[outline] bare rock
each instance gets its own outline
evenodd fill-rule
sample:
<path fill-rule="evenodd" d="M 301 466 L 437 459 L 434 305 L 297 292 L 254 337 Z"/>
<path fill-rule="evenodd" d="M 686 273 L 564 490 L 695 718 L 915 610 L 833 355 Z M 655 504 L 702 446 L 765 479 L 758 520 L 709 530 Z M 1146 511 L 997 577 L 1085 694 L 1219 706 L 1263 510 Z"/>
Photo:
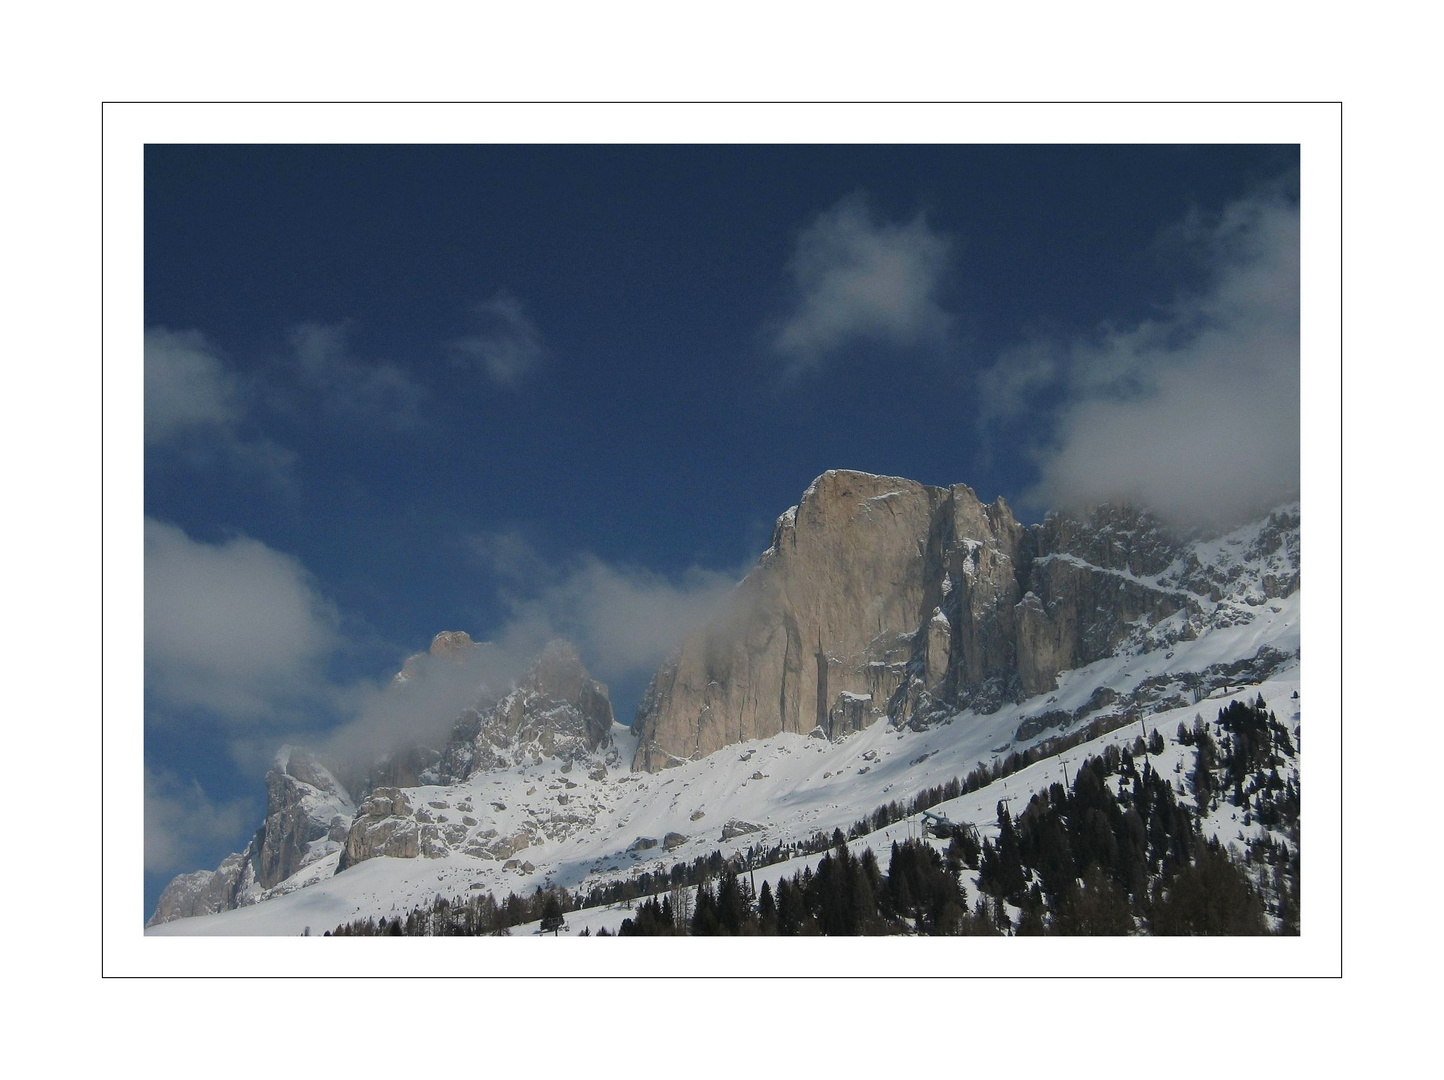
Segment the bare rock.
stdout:
<path fill-rule="evenodd" d="M 404 792 L 393 788 L 375 789 L 362 804 L 349 832 L 337 872 L 371 857 L 382 856 L 415 859 L 421 852 L 422 828 L 429 829 L 435 836 L 435 825 L 424 825 L 413 816 L 409 800 Z"/>
<path fill-rule="evenodd" d="M 632 768 L 654 772 L 708 755 L 723 746 L 791 731 L 836 740 L 884 718 L 919 729 L 968 707 L 986 713 L 1056 687 L 1057 674 L 1115 655 L 1121 648 L 1145 652 L 1197 635 L 1199 628 L 1246 624 L 1259 607 L 1298 588 L 1298 515 L 1283 510 L 1224 544 L 1185 544 L 1148 511 L 1124 505 L 1099 506 L 1074 514 L 1049 514 L 1042 524 L 1025 529 L 1001 499 L 985 504 L 965 484 L 942 488 L 858 472 L 831 471 L 818 478 L 775 526 L 771 544 L 720 615 L 686 638 L 657 673 L 642 698 L 633 727 L 640 740 Z"/>
<path fill-rule="evenodd" d="M 739 836 L 762 831 L 763 826 L 739 819 L 731 819 L 722 827 L 721 840 L 726 841 Z"/>
<path fill-rule="evenodd" d="M 266 778 L 267 814 L 261 829 L 261 840 L 257 854 L 256 881 L 263 888 L 269 888 L 287 879 L 304 867 L 339 849 L 341 841 L 334 837 L 333 823 L 338 816 L 349 822 L 355 811 L 351 798 L 334 774 L 311 753 L 285 745 L 278 753 Z"/>

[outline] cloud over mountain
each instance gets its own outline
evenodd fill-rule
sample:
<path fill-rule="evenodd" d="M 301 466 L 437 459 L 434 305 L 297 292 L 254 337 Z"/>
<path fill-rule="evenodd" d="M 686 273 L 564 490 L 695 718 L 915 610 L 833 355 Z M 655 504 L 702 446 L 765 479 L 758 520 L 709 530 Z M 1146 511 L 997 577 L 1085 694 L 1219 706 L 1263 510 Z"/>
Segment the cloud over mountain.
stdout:
<path fill-rule="evenodd" d="M 501 598 L 510 614 L 493 640 L 519 654 L 531 655 L 553 636 L 571 639 L 590 668 L 601 678 L 614 679 L 652 670 L 674 650 L 681 638 L 717 612 L 735 587 L 738 575 L 693 567 L 678 575 L 665 575 L 645 568 L 612 563 L 587 553 L 556 563 L 548 562 L 515 533 L 504 532 L 472 538 L 473 550 L 502 580 Z"/>
<path fill-rule="evenodd" d="M 1296 203 L 1270 191 L 1232 203 L 1211 220 L 1196 215 L 1171 232 L 1170 243 L 1199 261 L 1205 284 L 1179 294 L 1155 316 L 1130 324 L 1105 326 L 1069 342 L 1036 335 L 1005 354 L 979 379 L 978 418 L 984 430 L 1026 419 L 1045 434 L 1033 446 L 1040 476 L 1028 500 L 1042 508 L 1061 508 L 1122 499 L 1149 506 L 1184 524 L 1231 521 L 1298 492 L 1300 462 L 1299 212 Z"/>

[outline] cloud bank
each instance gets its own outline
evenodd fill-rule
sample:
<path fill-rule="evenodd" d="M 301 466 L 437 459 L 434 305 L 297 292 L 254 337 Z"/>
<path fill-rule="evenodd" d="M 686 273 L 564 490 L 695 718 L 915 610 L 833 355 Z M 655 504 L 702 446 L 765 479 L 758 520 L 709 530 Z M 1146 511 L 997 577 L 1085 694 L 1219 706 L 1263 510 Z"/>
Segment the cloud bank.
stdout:
<path fill-rule="evenodd" d="M 451 343 L 452 352 L 460 363 L 479 368 L 498 386 L 510 388 L 518 385 L 544 358 L 545 350 L 540 332 L 525 312 L 519 300 L 507 293 L 502 292 L 471 309 L 477 328 L 476 332 Z"/>
<path fill-rule="evenodd" d="M 463 655 L 435 656 L 423 652 L 406 661 L 406 681 L 398 682 L 393 677 L 375 681 L 361 681 L 336 690 L 337 710 L 347 718 L 321 738 L 318 748 L 352 772 L 364 773 L 373 763 L 398 750 L 417 745 L 439 748 L 445 741 L 453 725 L 466 709 L 491 701 L 507 693 L 524 672 L 533 656 L 486 643 Z"/>
<path fill-rule="evenodd" d="M 858 339 L 905 347 L 944 337 L 952 319 L 938 304 L 936 297 L 951 256 L 951 242 L 931 229 L 922 215 L 903 223 L 876 220 L 863 196 L 854 194 L 822 213 L 800 236 L 787 269 L 798 296 L 795 310 L 776 332 L 772 346 L 786 361 L 790 372 L 818 367 L 829 354 Z"/>
<path fill-rule="evenodd" d="M 336 612 L 298 560 L 244 535 L 213 544 L 193 539 L 176 526 L 149 518 L 145 524 L 145 655 L 147 696 L 162 715 L 187 710 L 223 728 L 239 761 L 261 770 L 282 740 L 310 745 L 360 768 L 407 744 L 439 745 L 464 709 L 510 691 L 549 640 L 560 637 L 573 641 L 594 676 L 605 681 L 643 677 L 656 669 L 685 635 L 721 610 L 735 587 L 736 575 L 696 569 L 669 576 L 584 555 L 558 563 L 546 561 L 514 532 L 473 538 L 472 549 L 500 580 L 503 616 L 482 646 L 459 657 L 419 655 L 408 662 L 405 683 L 394 682 L 393 672 L 343 685 L 326 675 L 326 661 L 344 645 Z M 193 792 L 168 785 L 168 804 L 201 804 Z M 171 821 L 169 811 L 159 810 L 156 821 Z M 197 820 L 219 816 L 201 808 Z"/>
<path fill-rule="evenodd" d="M 201 710 L 224 721 L 278 722 L 299 706 L 326 695 L 322 666 L 339 642 L 336 611 L 318 592 L 300 561 L 243 535 L 215 545 L 197 541 L 172 525 L 147 517 L 144 536 L 145 658 L 146 691 L 166 706 Z"/>
<path fill-rule="evenodd" d="M 980 379 L 979 422 L 986 429 L 1027 416 L 1041 418 L 1050 434 L 1034 448 L 1040 477 L 1027 500 L 1043 507 L 1070 508 L 1112 500 L 1128 500 L 1154 508 L 1180 525 L 1231 522 L 1298 494 L 1300 460 L 1299 213 L 1292 201 L 1270 193 L 1235 202 L 1212 221 L 1196 216 L 1177 228 L 1172 241 L 1184 245 L 1207 269 L 1205 286 L 1177 296 L 1158 316 L 1129 326 L 1109 326 L 1077 342 L 1032 339 L 1007 353 Z"/>

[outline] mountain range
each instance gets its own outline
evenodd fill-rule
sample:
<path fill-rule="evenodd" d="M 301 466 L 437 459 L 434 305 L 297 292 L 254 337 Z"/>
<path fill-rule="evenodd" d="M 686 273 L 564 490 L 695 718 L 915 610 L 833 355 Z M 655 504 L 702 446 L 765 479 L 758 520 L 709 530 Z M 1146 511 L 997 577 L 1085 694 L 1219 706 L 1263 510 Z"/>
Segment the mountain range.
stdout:
<path fill-rule="evenodd" d="M 1175 776 L 1182 799 L 1198 751 L 1183 729 L 1240 696 L 1272 709 L 1298 736 L 1300 653 L 1299 506 L 1282 505 L 1239 527 L 1181 533 L 1145 508 L 1108 504 L 1022 526 L 1002 499 L 985 504 L 964 484 L 944 488 L 852 471 L 829 471 L 777 520 L 770 545 L 713 618 L 684 638 L 651 680 L 630 726 L 616 722 L 606 687 L 592 678 L 572 645 L 554 640 L 510 686 L 481 684 L 439 744 L 411 743 L 360 766 L 294 747 L 281 747 L 267 776 L 267 815 L 250 842 L 215 869 L 180 875 L 166 888 L 147 926 L 150 934 L 320 933 L 352 920 L 403 913 L 437 898 L 561 889 L 577 895 L 629 881 L 665 879 L 670 866 L 717 852 L 726 860 L 851 828 L 879 806 L 981 771 L 984 777 L 933 809 L 988 839 L 997 836 L 993 804 L 1046 791 L 1085 755 L 1178 727 L 1152 765 Z M 438 634 L 426 655 L 409 659 L 395 677 L 400 695 L 426 665 L 466 665 L 486 645 L 455 631 Z M 1218 813 L 1201 821 L 1205 834 L 1237 844 L 1266 837 L 1270 829 L 1254 818 Z M 920 830 L 900 821 L 853 841 L 877 847 Z M 1297 784 L 1297 757 L 1289 757 L 1289 783 Z"/>

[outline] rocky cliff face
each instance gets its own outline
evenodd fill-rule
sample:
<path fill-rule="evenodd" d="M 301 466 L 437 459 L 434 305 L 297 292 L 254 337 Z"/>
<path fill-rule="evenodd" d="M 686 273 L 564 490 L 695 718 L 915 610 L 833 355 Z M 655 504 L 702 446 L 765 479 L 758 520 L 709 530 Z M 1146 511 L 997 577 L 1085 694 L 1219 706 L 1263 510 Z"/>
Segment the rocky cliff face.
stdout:
<path fill-rule="evenodd" d="M 938 489 L 903 479 L 836 470 L 819 477 L 777 522 L 772 543 L 723 616 L 687 639 L 649 685 L 633 726 L 641 741 L 632 767 L 650 771 L 712 753 L 728 743 L 817 728 L 832 739 L 884 717 L 916 725 L 969 706 L 983 713 L 1053 688 L 1057 674 L 1130 648 L 1144 651 L 1246 615 L 1251 596 L 1285 595 L 1298 587 L 1297 513 L 1273 516 L 1236 543 L 1182 543 L 1145 510 L 1105 506 L 1078 517 L 1051 515 L 1039 526 L 1024 528 L 1001 500 L 986 505 L 964 484 Z"/>
<path fill-rule="evenodd" d="M 254 840 L 241 852 L 230 855 L 213 871 L 202 870 L 177 876 L 167 886 L 159 898 L 156 910 L 145 925 L 150 926 L 190 916 L 209 914 L 238 907 L 242 898 L 255 892 L 253 856 L 256 846 Z"/>
<path fill-rule="evenodd" d="M 229 909 L 265 898 L 308 867 L 341 850 L 349 832 L 355 811 L 351 798 L 330 770 L 309 752 L 286 746 L 278 752 L 266 777 L 267 813 L 262 825 L 244 849 L 227 857 L 216 870 L 179 875 L 167 886 L 148 925 Z"/>
<path fill-rule="evenodd" d="M 278 885 L 306 866 L 339 850 L 346 839 L 355 810 L 351 797 L 332 773 L 311 753 L 283 746 L 266 778 L 267 794 L 267 816 L 258 835 L 260 842 L 257 853 L 256 880 L 264 890 Z"/>

